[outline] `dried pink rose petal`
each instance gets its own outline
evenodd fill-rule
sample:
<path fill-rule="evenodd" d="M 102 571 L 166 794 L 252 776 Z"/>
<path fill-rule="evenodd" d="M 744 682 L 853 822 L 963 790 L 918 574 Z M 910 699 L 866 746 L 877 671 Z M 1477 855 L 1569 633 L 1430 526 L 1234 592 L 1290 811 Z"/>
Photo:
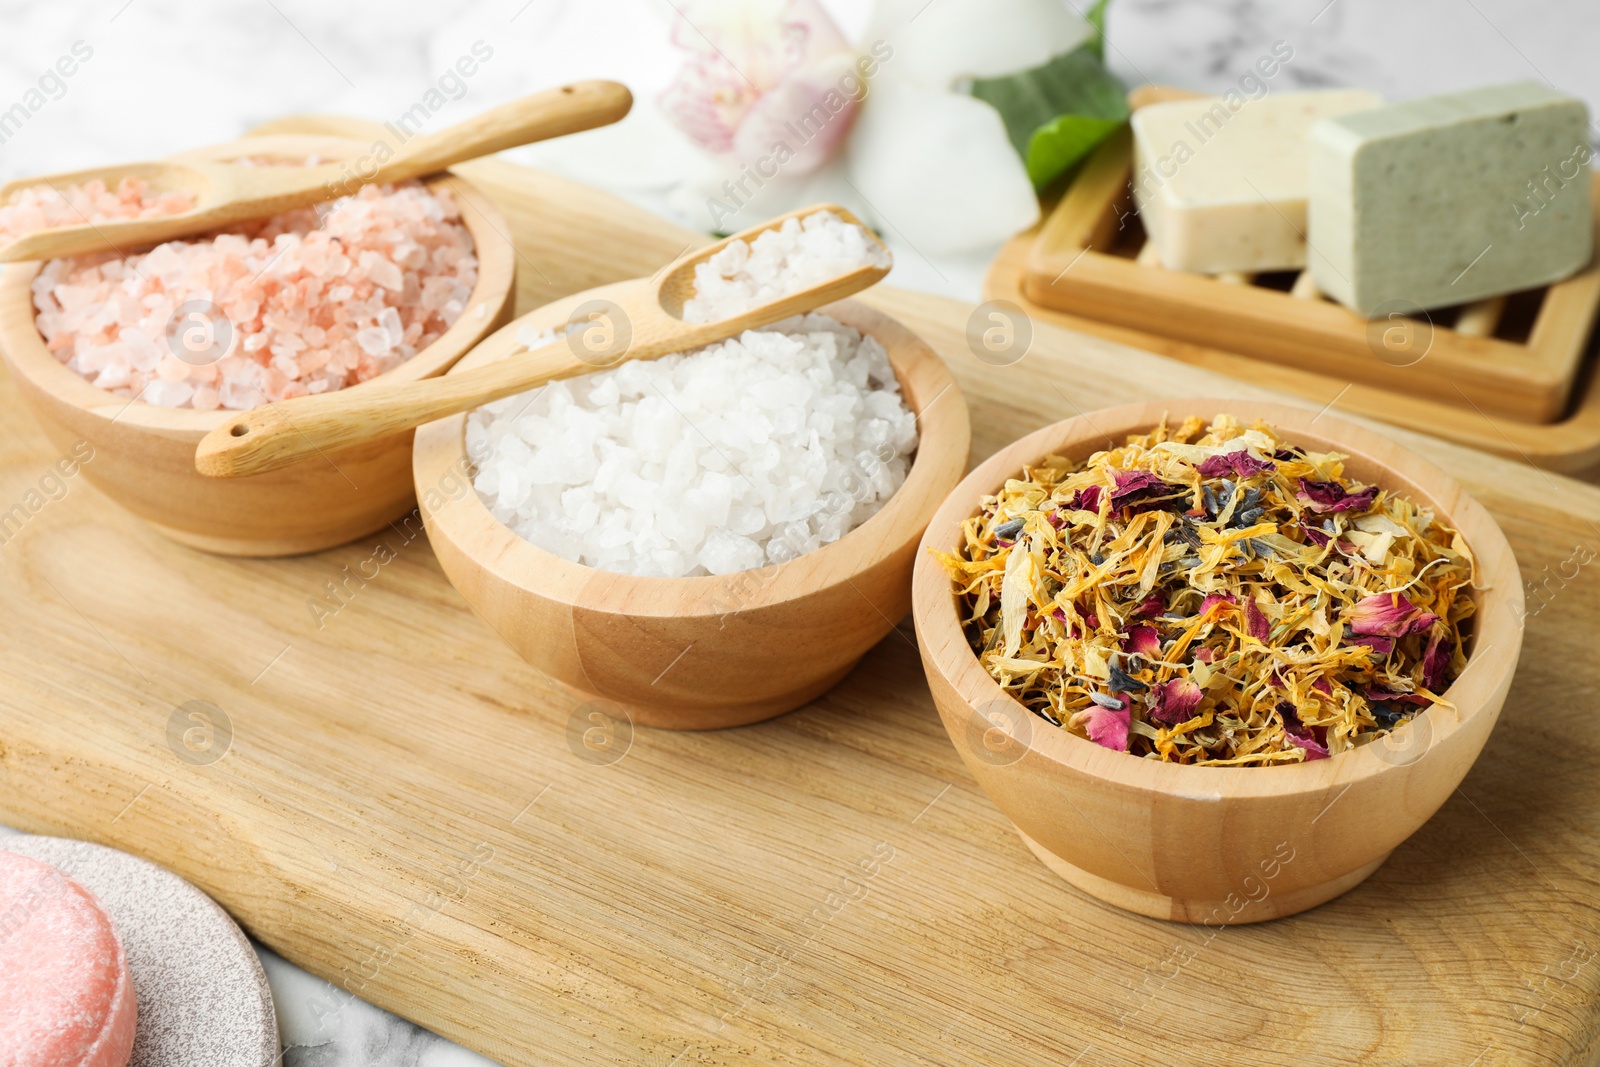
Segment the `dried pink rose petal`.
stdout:
<path fill-rule="evenodd" d="M 1377 635 L 1392 638 L 1397 638 L 1426 631 L 1438 620 L 1438 616 L 1423 611 L 1410 602 L 1403 594 L 1374 594 L 1363 599 L 1346 610 L 1344 618 L 1353 633 L 1361 635 Z"/>
<path fill-rule="evenodd" d="M 1300 491 L 1296 496 L 1307 504 L 1313 513 L 1324 513 L 1350 511 L 1368 511 L 1376 499 L 1378 491 L 1376 487 L 1367 487 L 1351 494 L 1337 481 L 1318 481 L 1302 478 L 1300 482 Z"/>
<path fill-rule="evenodd" d="M 1244 449 L 1236 449 L 1211 456 L 1201 462 L 1196 469 L 1202 476 L 1208 478 L 1222 478 L 1231 474 L 1236 477 L 1242 478 L 1261 473 L 1269 473 L 1277 469 L 1274 461 L 1257 459 Z"/>
<path fill-rule="evenodd" d="M 1101 486 L 1092 485 L 1081 489 L 1077 490 L 1067 506 L 1068 511 L 1082 510 L 1095 513 L 1099 513 L 1102 491 Z"/>
<path fill-rule="evenodd" d="M 1233 605 L 1236 601 L 1234 595 L 1227 593 L 1213 593 L 1206 596 L 1202 602 L 1199 613 L 1201 618 L 1205 618 L 1221 605 Z"/>
<path fill-rule="evenodd" d="M 1174 495 L 1183 491 L 1181 486 L 1171 485 L 1151 472 L 1116 469 L 1112 472 L 1117 486 L 1111 497 L 1111 508 L 1118 509 Z"/>
<path fill-rule="evenodd" d="M 1244 605 L 1244 613 L 1247 631 L 1253 638 L 1265 644 L 1269 639 L 1271 632 L 1270 622 L 1253 599 L 1246 598 Z"/>
<path fill-rule="evenodd" d="M 1120 697 L 1121 708 L 1108 708 L 1099 703 L 1093 703 L 1083 713 L 1085 730 L 1091 740 L 1099 745 L 1126 753 L 1131 720 L 1131 698 L 1123 693 Z"/>
<path fill-rule="evenodd" d="M 1374 635 L 1364 635 L 1349 638 L 1347 643 L 1351 645 L 1365 645 L 1380 657 L 1386 657 L 1392 653 L 1395 642 L 1390 638 Z"/>
<path fill-rule="evenodd" d="M 1423 681 L 1426 688 L 1435 693 L 1441 692 L 1447 680 L 1447 674 L 1455 649 L 1455 642 L 1443 628 L 1432 632 L 1423 657 Z"/>
<path fill-rule="evenodd" d="M 1186 677 L 1172 679 L 1154 689 L 1149 712 L 1151 718 L 1167 725 L 1178 725 L 1192 717 L 1204 693 L 1198 684 Z"/>
<path fill-rule="evenodd" d="M 1157 659 L 1161 653 L 1161 642 L 1157 630 L 1152 626 L 1137 625 L 1128 629 L 1123 637 L 1122 647 L 1124 651 Z"/>
<path fill-rule="evenodd" d="M 1304 750 L 1304 761 L 1329 758 L 1330 752 L 1321 738 L 1325 735 L 1325 727 L 1308 727 L 1302 722 L 1294 705 L 1287 701 L 1282 701 L 1275 706 L 1284 724 L 1284 732 L 1292 743 Z"/>
<path fill-rule="evenodd" d="M 1408 705 L 1427 706 L 1432 703 L 1428 698 L 1419 694 L 1392 690 L 1376 686 L 1367 686 L 1362 691 L 1363 697 L 1370 702 Z"/>

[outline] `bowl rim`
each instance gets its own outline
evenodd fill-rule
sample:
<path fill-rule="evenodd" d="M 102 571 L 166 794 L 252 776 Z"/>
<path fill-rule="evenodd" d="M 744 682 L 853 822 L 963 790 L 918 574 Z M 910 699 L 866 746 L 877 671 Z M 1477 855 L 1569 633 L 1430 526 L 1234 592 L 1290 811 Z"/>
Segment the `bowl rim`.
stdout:
<path fill-rule="evenodd" d="M 878 511 L 838 540 L 784 562 L 730 574 L 672 578 L 615 573 L 572 562 L 532 544 L 495 518 L 470 484 L 470 461 L 465 442 L 466 413 L 450 416 L 418 428 L 414 446 L 414 471 L 419 505 L 428 527 L 508 585 L 582 610 L 635 617 L 710 618 L 791 602 L 843 583 L 913 545 L 941 500 L 948 471 L 964 472 L 970 445 L 969 413 L 963 395 L 942 358 L 921 338 L 891 315 L 855 300 L 845 300 L 817 309 L 883 342 L 908 405 L 918 415 L 919 443 L 905 481 Z M 501 333 L 513 338 L 519 330 L 560 328 L 577 305 L 592 299 L 620 300 L 648 279 L 630 279 L 570 295 L 513 320 L 454 366 L 450 372 L 469 370 L 500 357 L 494 338 Z M 453 472 L 467 478 L 466 490 L 434 507 L 429 492 Z M 729 604 L 729 591 L 738 589 L 737 602 Z"/>
<path fill-rule="evenodd" d="M 1399 443 L 1363 427 L 1289 402 L 1199 398 L 1143 402 L 1083 413 L 1032 432 L 984 459 L 953 491 L 930 522 L 919 547 L 913 579 L 913 615 L 927 670 L 937 670 L 974 716 L 977 708 L 1000 702 L 1021 712 L 999 727 L 1028 751 L 1060 767 L 1135 790 L 1213 800 L 1312 793 L 1357 783 L 1393 769 L 1417 765 L 1477 715 L 1497 713 L 1492 694 L 1514 669 L 1522 641 L 1523 588 L 1516 560 L 1502 530 L 1484 507 L 1443 470 Z M 1269 767 L 1218 767 L 1175 764 L 1114 751 L 1062 728 L 1054 728 L 1004 691 L 980 664 L 963 631 L 947 574 L 931 552 L 956 546 L 961 522 L 976 513 L 981 496 L 991 494 L 1024 464 L 1054 453 L 1085 458 L 1103 442 L 1120 444 L 1128 434 L 1149 431 L 1165 416 L 1175 422 L 1193 414 L 1208 420 L 1226 412 L 1248 423 L 1259 418 L 1272 424 L 1290 440 L 1347 454 L 1351 466 L 1377 466 L 1384 474 L 1375 483 L 1433 507 L 1438 519 L 1462 534 L 1478 564 L 1473 649 L 1462 672 L 1443 694 L 1457 707 L 1456 715 L 1440 715 L 1434 705 L 1394 731 L 1417 730 L 1413 723 L 1426 717 L 1427 747 L 1403 763 L 1384 761 L 1371 743 L 1326 759 Z M 1029 724 L 1026 738 L 1013 731 L 1019 721 Z"/>
<path fill-rule="evenodd" d="M 208 411 L 161 407 L 136 399 L 128 400 L 98 387 L 54 357 L 36 326 L 31 284 L 44 265 L 40 260 L 7 264 L 0 274 L 0 348 L 12 370 L 57 402 L 103 419 L 166 435 L 192 436 L 196 441 L 240 412 L 225 408 Z M 348 388 L 357 389 L 371 382 L 409 382 L 436 375 L 449 368 L 467 352 L 482 324 L 493 321 L 499 308 L 515 296 L 515 252 L 504 217 L 493 201 L 467 179 L 449 171 L 424 182 L 431 189 L 448 188 L 472 237 L 479 274 L 466 307 L 454 323 L 433 342 L 396 367 Z M 270 154 L 302 148 L 309 152 L 318 148 L 350 159 L 371 148 L 363 142 L 344 137 L 320 135 L 275 135 L 258 139 L 271 144 Z M 173 157 L 174 161 L 231 159 L 267 147 L 248 136 L 237 141 L 194 150 Z"/>

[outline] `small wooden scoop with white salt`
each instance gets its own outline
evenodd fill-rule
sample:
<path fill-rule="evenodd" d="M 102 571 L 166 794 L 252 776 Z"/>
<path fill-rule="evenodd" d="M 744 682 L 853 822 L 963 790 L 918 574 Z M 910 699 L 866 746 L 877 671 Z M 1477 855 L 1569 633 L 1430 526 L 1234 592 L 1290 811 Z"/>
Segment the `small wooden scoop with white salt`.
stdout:
<path fill-rule="evenodd" d="M 254 166 L 193 160 L 137 163 L 16 180 L 0 187 L 0 206 L 21 191 L 46 184 L 65 197 L 67 188 L 98 180 L 114 190 L 124 178 L 142 179 L 154 193 L 187 193 L 193 204 L 185 211 L 134 218 L 86 218 L 76 224 L 32 230 L 0 246 L 0 262 L 42 259 L 126 249 L 187 237 L 351 194 L 363 185 L 392 183 L 437 173 L 455 164 L 514 147 L 614 123 L 626 115 L 633 100 L 627 87 L 610 81 L 582 81 L 530 95 L 492 109 L 456 125 L 412 139 L 384 160 L 375 155 L 358 166 L 337 162 L 314 166 Z"/>
<path fill-rule="evenodd" d="M 333 450 L 403 431 L 549 382 L 609 368 L 625 360 L 650 359 L 719 342 L 852 295 L 878 282 L 889 272 L 889 250 L 854 216 L 840 206 L 823 204 L 794 211 L 680 257 L 617 304 L 594 300 L 576 309 L 564 336 L 531 351 L 515 340 L 516 330 L 506 327 L 483 344 L 505 349 L 505 357 L 465 372 L 398 385 L 375 381 L 340 391 L 290 399 L 242 413 L 207 434 L 196 449 L 196 469 L 211 477 L 236 477 L 279 469 Z M 877 260 L 776 297 L 736 315 L 705 323 L 685 321 L 684 304 L 696 294 L 696 267 L 735 241 L 753 242 L 761 233 L 825 210 L 861 229 Z"/>

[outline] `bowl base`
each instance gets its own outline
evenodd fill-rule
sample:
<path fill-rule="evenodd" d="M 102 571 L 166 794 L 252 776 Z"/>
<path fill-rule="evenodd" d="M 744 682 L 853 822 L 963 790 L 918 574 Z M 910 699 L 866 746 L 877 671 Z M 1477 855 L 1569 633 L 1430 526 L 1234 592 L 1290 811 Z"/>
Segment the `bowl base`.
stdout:
<path fill-rule="evenodd" d="M 167 525 L 144 518 L 144 522 L 162 535 L 182 545 L 217 555 L 237 557 L 260 558 L 286 557 L 313 553 L 340 546 L 386 528 L 387 522 L 381 520 L 372 524 L 363 523 L 347 532 L 325 532 L 294 537 L 287 536 L 257 539 L 212 536 Z"/>
<path fill-rule="evenodd" d="M 1270 893 L 1258 902 L 1236 896 L 1225 899 L 1201 900 L 1182 899 L 1116 883 L 1083 870 L 1067 862 L 1018 829 L 1018 834 L 1027 846 L 1046 866 L 1078 889 L 1102 901 L 1131 912 L 1162 920 L 1219 927 L 1259 922 L 1293 915 L 1328 901 L 1354 887 L 1373 873 L 1388 857 L 1388 853 L 1373 862 L 1337 878 L 1288 893 Z"/>

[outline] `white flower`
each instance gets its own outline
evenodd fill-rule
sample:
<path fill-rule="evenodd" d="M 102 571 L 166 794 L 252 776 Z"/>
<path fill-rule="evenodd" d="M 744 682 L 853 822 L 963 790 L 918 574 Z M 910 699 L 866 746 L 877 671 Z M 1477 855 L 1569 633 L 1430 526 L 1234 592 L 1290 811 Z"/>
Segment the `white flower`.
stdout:
<path fill-rule="evenodd" d="M 925 255 L 956 253 L 996 243 L 1038 220 L 1037 198 L 997 111 L 960 90 L 968 78 L 997 76 L 1037 67 L 1087 41 L 1094 31 L 1061 0 L 880 0 L 863 41 L 853 48 L 815 0 L 679 0 L 671 38 L 688 53 L 682 71 L 659 100 L 669 120 L 704 150 L 695 168 L 667 197 L 673 211 L 696 227 L 729 233 L 809 202 L 835 200 Z"/>

